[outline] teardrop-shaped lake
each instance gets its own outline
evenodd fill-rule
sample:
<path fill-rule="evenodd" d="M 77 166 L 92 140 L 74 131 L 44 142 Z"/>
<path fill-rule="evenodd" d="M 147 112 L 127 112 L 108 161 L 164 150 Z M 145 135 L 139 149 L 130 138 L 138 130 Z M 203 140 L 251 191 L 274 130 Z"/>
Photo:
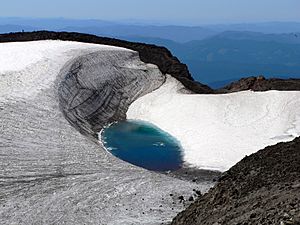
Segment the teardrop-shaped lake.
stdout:
<path fill-rule="evenodd" d="M 105 128 L 101 133 L 101 139 L 107 150 L 117 157 L 132 164 L 154 171 L 173 171 L 181 168 L 183 162 L 182 157 L 182 150 L 180 144 L 176 139 L 166 132 L 157 127 L 152 124 L 142 121 L 128 120 L 115 123 Z"/>

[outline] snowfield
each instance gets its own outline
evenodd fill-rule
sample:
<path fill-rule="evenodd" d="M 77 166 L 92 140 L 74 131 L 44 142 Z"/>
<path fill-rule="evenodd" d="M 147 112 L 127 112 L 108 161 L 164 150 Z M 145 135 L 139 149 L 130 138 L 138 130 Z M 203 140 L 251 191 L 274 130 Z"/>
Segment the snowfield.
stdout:
<path fill-rule="evenodd" d="M 97 51 L 132 51 L 127 49 L 112 46 L 100 45 L 68 41 L 57 41 L 50 40 L 46 41 L 23 42 L 1 43 L 0 46 L 0 75 L 1 79 L 0 86 L 0 98 L 2 99 L 13 96 L 18 97 L 32 97 L 46 88 L 53 84 L 60 70 L 66 62 L 80 55 Z"/>
<path fill-rule="evenodd" d="M 79 66 L 98 64 L 93 70 L 82 70 L 78 83 L 88 77 L 93 85 L 106 77 L 107 87 L 95 91 L 109 94 L 122 86 L 122 97 L 128 98 L 134 88 L 141 87 L 148 90 L 148 86 L 136 82 L 143 72 L 149 83 L 162 75 L 155 66 L 143 63 L 139 58 L 137 53 L 127 49 L 112 46 L 63 41 L 33 41 L 35 42 L 0 43 L 0 219 L 0 224 L 62 224 L 155 225 L 170 222 L 174 216 L 189 205 L 180 202 L 178 197 L 182 195 L 186 199 L 195 194 L 193 188 L 205 193 L 214 184 L 209 181 L 195 182 L 145 170 L 125 162 L 111 155 L 94 140 L 80 134 L 67 120 L 62 112 L 59 91 L 60 84 L 66 81 L 65 77 L 74 71 L 64 69 L 76 61 Z M 291 140 L 300 134 L 300 92 L 253 92 L 249 91 L 223 95 L 200 95 L 184 94 L 184 88 L 178 81 L 168 76 L 166 82 L 158 89 L 140 98 L 131 105 L 127 114 L 129 119 L 139 119 L 154 123 L 177 138 L 183 145 L 185 163 L 201 168 L 224 171 L 244 157 L 268 145 L 283 141 Z M 72 103 L 76 104 L 79 97 L 83 98 L 90 91 L 87 86 Z M 82 57 L 87 55 L 105 59 L 100 63 L 93 58 Z M 121 86 L 111 86 L 111 79 L 117 80 Z M 123 87 L 124 80 L 134 84 Z M 95 105 L 101 109 L 102 98 Z M 88 63 L 84 64 L 84 59 L 88 59 Z M 126 73 L 132 76 L 129 80 Z"/>
<path fill-rule="evenodd" d="M 184 90 L 182 84 L 172 77 L 168 76 L 166 83 L 161 87 L 155 91 L 140 98 L 131 105 L 127 113 L 127 118 L 148 121 L 158 126 L 168 132 L 179 140 L 183 148 L 184 160 L 188 165 L 204 169 L 225 171 L 242 159 L 245 156 L 255 152 L 269 145 L 284 141 L 290 141 L 300 135 L 300 91 L 276 91 L 258 92 L 246 91 L 228 94 L 215 95 L 185 94 L 180 90 Z"/>
<path fill-rule="evenodd" d="M 95 71 L 95 78 L 102 78 L 103 72 L 109 79 L 109 74 L 121 70 L 125 70 L 129 73 L 138 74 L 139 69 L 154 71 L 151 65 L 146 65 L 137 58 L 135 53 L 130 59 L 132 50 L 110 46 L 64 41 L 35 41 L 18 43 L 0 43 L 0 50 L 0 224 L 94 224 L 117 225 L 123 224 L 142 225 L 155 225 L 170 221 L 176 214 L 184 209 L 185 205 L 179 203 L 178 196 L 183 195 L 186 199 L 194 193 L 192 189 L 198 189 L 202 192 L 206 191 L 214 184 L 210 182 L 196 183 L 145 170 L 122 161 L 108 153 L 98 144 L 78 132 L 65 118 L 59 105 L 59 86 L 64 78 L 65 73 L 60 74 L 61 69 L 74 60 L 91 53 L 113 61 L 122 64 L 122 68 L 104 66 L 105 70 L 99 69 L 99 77 Z"/>

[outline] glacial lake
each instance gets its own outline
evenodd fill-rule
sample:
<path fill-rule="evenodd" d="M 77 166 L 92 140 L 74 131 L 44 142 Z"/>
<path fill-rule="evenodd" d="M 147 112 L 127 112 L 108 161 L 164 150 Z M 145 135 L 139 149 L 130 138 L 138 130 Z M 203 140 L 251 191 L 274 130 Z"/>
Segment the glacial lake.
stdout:
<path fill-rule="evenodd" d="M 182 155 L 182 149 L 179 142 L 173 137 L 156 126 L 147 122 L 131 120 L 116 122 L 101 131 L 101 139 L 106 149 L 118 158 L 135 165 L 154 171 L 173 171 L 181 168 L 183 162 Z"/>

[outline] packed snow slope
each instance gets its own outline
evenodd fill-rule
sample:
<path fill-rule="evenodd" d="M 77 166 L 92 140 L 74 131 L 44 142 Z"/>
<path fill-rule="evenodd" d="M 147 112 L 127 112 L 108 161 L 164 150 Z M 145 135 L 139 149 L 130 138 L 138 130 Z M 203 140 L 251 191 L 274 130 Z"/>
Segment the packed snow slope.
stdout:
<path fill-rule="evenodd" d="M 180 195 L 187 197 L 192 194 L 194 188 L 206 191 L 212 184 L 196 184 L 192 182 L 180 180 L 161 174 L 150 172 L 121 161 L 105 151 L 94 137 L 94 133 L 110 118 L 116 119 L 124 117 L 128 105 L 137 98 L 159 87 L 165 79 L 157 67 L 142 62 L 135 51 L 110 46 L 63 41 L 33 41 L 35 42 L 0 43 L 0 116 L 1 120 L 0 143 L 0 224 L 103 224 L 107 225 L 132 224 L 160 224 L 171 219 L 185 206 L 177 200 Z"/>
<path fill-rule="evenodd" d="M 168 76 L 166 83 L 158 89 L 136 100 L 129 108 L 126 116 L 130 119 L 139 119 L 153 123 L 177 138 L 182 144 L 184 156 L 184 160 L 187 165 L 194 166 L 203 169 L 217 170 L 224 171 L 228 169 L 239 161 L 244 157 L 261 149 L 269 145 L 284 141 L 290 141 L 300 135 L 300 91 L 274 91 L 260 92 L 246 91 L 227 94 L 206 95 L 188 94 L 182 84 L 172 77 Z"/>

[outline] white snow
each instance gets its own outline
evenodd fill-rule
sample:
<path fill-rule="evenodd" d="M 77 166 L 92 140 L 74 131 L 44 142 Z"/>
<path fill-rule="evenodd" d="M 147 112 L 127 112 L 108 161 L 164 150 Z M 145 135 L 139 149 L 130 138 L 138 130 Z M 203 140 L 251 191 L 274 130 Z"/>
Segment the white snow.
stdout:
<path fill-rule="evenodd" d="M 183 86 L 175 79 L 168 77 L 166 83 L 159 89 L 135 101 L 130 107 L 127 114 L 129 119 L 139 119 L 154 123 L 180 140 L 184 150 L 184 160 L 189 164 L 205 169 L 219 170 L 223 171 L 229 168 L 245 156 L 265 147 L 281 141 L 289 141 L 300 134 L 300 92 L 294 91 L 289 92 L 281 91 L 255 92 L 248 91 L 223 95 L 195 95 L 179 93 Z M 66 41 L 36 41 L 28 42 L 0 43 L 0 100 L 4 102 L 20 95 L 23 99 L 32 98 L 37 94 L 53 85 L 59 71 L 66 62 L 80 55 L 96 51 L 115 50 L 131 51 L 127 49 L 117 47 Z"/>
<path fill-rule="evenodd" d="M 211 187 L 212 183 L 206 182 L 198 184 L 151 172 L 128 164 L 106 153 L 99 145 L 80 134 L 64 117 L 59 108 L 57 84 L 61 81 L 58 74 L 62 66 L 68 61 L 78 56 L 96 51 L 117 50 L 120 55 L 119 61 L 131 54 L 123 53 L 130 50 L 106 46 L 72 42 L 48 41 L 40 42 L 31 42 L 0 44 L 0 184 L 1 201 L 6 202 L 0 206 L 0 218 L 5 218 L 5 224 L 30 224 L 34 222 L 38 224 L 104 224 L 108 225 L 121 224 L 136 224 L 140 225 L 161 224 L 169 221 L 180 211 L 184 209 L 184 204 L 172 204 L 177 196 L 183 196 L 188 199 L 195 187 L 204 193 Z M 56 174 L 67 175 L 56 179 L 51 178 Z M 137 64 L 136 53 L 132 55 Z M 110 57 L 109 51 L 102 54 Z M 133 62 L 132 67 L 140 69 L 142 67 L 136 67 Z M 172 199 L 168 193 L 174 193 Z M 115 58 L 115 51 L 111 56 Z M 162 211 L 160 205 L 165 206 Z M 145 64 L 141 62 L 139 66 Z M 41 182 L 41 178 L 46 178 Z"/>
<path fill-rule="evenodd" d="M 0 99 L 4 100 L 13 96 L 31 97 L 42 90 L 52 84 L 63 65 L 68 61 L 80 55 L 98 51 L 113 50 L 132 51 L 127 49 L 111 46 L 68 41 L 50 40 L 46 40 L 44 41 L 20 42 L 4 43 L 0 43 Z"/>
<path fill-rule="evenodd" d="M 277 91 L 257 92 L 247 91 L 235 93 L 218 95 L 192 94 L 185 94 L 179 90 L 184 88 L 181 83 L 168 75 L 166 83 L 160 88 L 155 91 L 136 100 L 129 108 L 126 118 L 148 121 L 160 127 L 175 137 L 180 141 L 183 148 L 184 160 L 186 163 L 199 168 L 224 171 L 228 169 L 243 158 L 244 156 L 255 152 L 269 145 L 284 141 L 289 141 L 300 135 L 300 91 Z"/>

